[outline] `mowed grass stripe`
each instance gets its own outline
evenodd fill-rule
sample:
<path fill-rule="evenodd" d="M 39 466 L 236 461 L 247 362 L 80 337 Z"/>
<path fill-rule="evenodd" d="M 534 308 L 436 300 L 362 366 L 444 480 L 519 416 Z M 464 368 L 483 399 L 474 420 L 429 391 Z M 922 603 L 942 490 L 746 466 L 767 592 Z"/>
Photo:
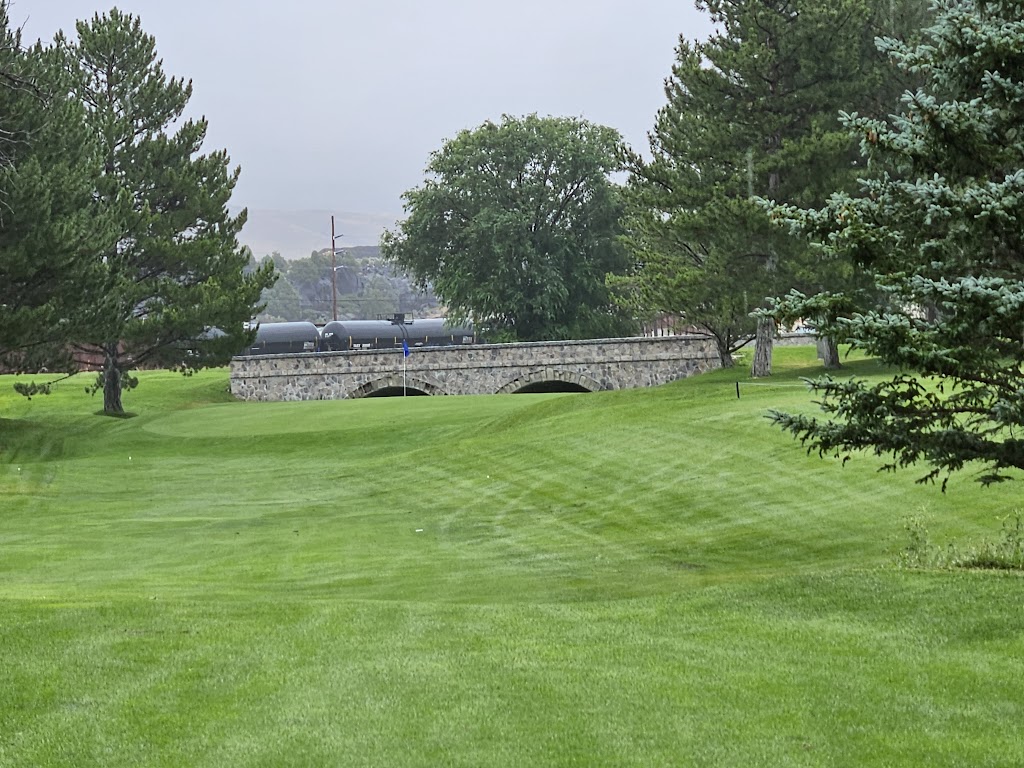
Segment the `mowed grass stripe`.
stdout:
<path fill-rule="evenodd" d="M 977 663 L 984 654 L 953 628 L 936 634 L 914 617 L 935 607 L 903 573 L 827 580 L 781 580 L 750 592 L 722 586 L 673 599 L 496 608 L 389 603 L 308 605 L 267 622 L 266 610 L 218 617 L 179 610 L 174 618 L 202 628 L 204 636 L 165 638 L 171 627 L 155 607 L 136 616 L 150 634 L 137 629 L 115 649 L 120 663 L 72 680 L 94 692 L 93 699 L 51 721 L 56 733 L 81 732 L 80 718 L 104 716 L 104 737 L 133 738 L 119 691 L 106 693 L 100 672 L 115 677 L 156 662 L 145 653 L 160 648 L 162 666 L 174 675 L 167 688 L 147 694 L 136 677 L 134 716 L 144 724 L 161 723 L 186 742 L 129 753 L 128 757 L 190 758 L 189 743 L 207 758 L 296 766 L 309 759 L 378 766 L 388 759 L 413 766 L 458 758 L 492 764 L 574 764 L 580 755 L 630 765 L 698 757 L 719 764 L 812 764 L 842 760 L 855 751 L 859 764 L 951 764 L 969 754 L 980 764 L 996 765 L 1015 753 L 1013 731 L 993 732 L 989 725 L 1020 714 L 1014 682 Z M 1010 674 L 1020 669 L 1012 654 L 1000 667 Z M 1003 640 L 989 659 L 1018 647 Z M 251 649 L 243 638 L 258 630 L 259 644 Z M 76 753 L 89 756 L 88 730 Z M 972 599 L 992 600 L 994 592 L 983 588 Z M 1009 601 L 998 601 L 1005 621 Z M 844 597 L 822 601 L 823 591 Z M 78 647 L 79 659 L 95 649 Z M 898 595 L 877 605 L 878 595 Z"/>

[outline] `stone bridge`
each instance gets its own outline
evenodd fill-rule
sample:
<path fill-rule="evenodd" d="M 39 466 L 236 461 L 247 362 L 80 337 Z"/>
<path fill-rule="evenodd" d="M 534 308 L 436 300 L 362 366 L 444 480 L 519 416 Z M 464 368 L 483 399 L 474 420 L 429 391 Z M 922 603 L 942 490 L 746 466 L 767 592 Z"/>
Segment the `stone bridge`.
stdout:
<path fill-rule="evenodd" d="M 273 401 L 358 398 L 366 396 L 496 394 L 521 392 L 590 391 L 651 387 L 720 366 L 714 343 L 700 336 L 652 337 L 413 348 L 407 358 L 397 349 L 235 357 L 230 366 L 231 392 L 240 399 Z"/>

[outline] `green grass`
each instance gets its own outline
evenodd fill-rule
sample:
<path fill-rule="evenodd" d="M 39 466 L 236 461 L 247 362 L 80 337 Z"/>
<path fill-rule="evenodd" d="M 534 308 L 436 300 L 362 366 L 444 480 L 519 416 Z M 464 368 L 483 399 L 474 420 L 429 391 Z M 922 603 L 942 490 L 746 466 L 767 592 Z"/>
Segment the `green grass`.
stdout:
<path fill-rule="evenodd" d="M 934 540 L 993 538 L 1020 502 L 1014 482 L 983 490 L 964 476 L 945 495 L 912 482 L 921 473 L 879 474 L 871 456 L 846 464 L 811 457 L 762 418 L 769 408 L 811 408 L 798 376 L 817 373 L 811 349 L 781 349 L 771 381 L 750 382 L 742 369 L 711 374 L 657 389 L 596 394 L 384 399 L 297 403 L 232 403 L 224 370 L 194 376 L 149 372 L 124 400 L 134 419 L 101 418 L 79 382 L 63 383 L 55 394 L 27 401 L 0 384 L 0 766 L 1020 766 L 1024 760 L 1017 733 L 1024 710 L 1024 577 L 1004 572 L 902 570 L 894 566 L 911 516 L 924 520 Z M 875 376 L 871 362 L 854 360 L 848 371 Z"/>

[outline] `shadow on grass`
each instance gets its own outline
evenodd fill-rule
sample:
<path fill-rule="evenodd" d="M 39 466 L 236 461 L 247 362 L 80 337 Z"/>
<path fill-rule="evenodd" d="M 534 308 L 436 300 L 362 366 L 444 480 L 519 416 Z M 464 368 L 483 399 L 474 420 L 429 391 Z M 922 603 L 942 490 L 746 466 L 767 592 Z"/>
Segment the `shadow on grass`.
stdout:
<path fill-rule="evenodd" d="M 135 418 L 138 414 L 135 412 L 128 412 L 114 413 L 101 410 L 94 412 L 94 415 L 109 417 L 115 419 L 128 419 Z"/>
<path fill-rule="evenodd" d="M 7 463 L 26 456 L 34 460 L 47 461 L 58 459 L 64 455 L 64 436 L 50 425 L 25 419 L 0 419 L 0 463 Z"/>

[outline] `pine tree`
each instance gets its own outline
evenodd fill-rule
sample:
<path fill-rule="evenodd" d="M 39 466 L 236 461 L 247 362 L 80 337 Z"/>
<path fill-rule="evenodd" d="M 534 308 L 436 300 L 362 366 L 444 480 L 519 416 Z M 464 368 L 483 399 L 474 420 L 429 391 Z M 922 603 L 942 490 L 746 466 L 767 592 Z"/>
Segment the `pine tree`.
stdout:
<path fill-rule="evenodd" d="M 922 482 L 942 478 L 943 490 L 953 472 L 974 466 L 983 484 L 1008 479 L 1013 469 L 1024 469 L 1024 377 L 1024 231 L 1024 4 L 1019 0 L 941 0 L 936 21 L 920 46 L 885 39 L 880 44 L 902 71 L 924 75 L 926 85 L 905 95 L 901 114 L 888 122 L 852 114 L 846 122 L 861 139 L 862 154 L 890 171 L 864 181 L 861 195 L 837 194 L 821 209 L 775 211 L 821 241 L 829 252 L 852 259 L 876 272 L 878 284 L 889 296 L 888 309 L 836 318 L 826 330 L 901 371 L 881 383 L 824 379 L 812 383 L 828 419 L 774 412 L 773 420 L 822 454 L 848 455 L 863 448 L 888 458 L 887 470 L 926 462 L 930 467 Z M 788 300 L 786 311 L 800 312 L 802 296 Z"/>
<path fill-rule="evenodd" d="M 84 126 L 82 108 L 62 86 L 56 51 L 38 44 L 23 50 L 20 31 L 10 28 L 6 2 L 0 2 L 0 201 L 0 365 L 17 372 L 62 369 L 69 365 L 67 342 L 75 330 L 90 321 L 92 294 L 100 278 L 90 256 L 115 242 L 110 212 L 99 209 L 94 198 L 98 174 L 96 146 Z"/>
<path fill-rule="evenodd" d="M 708 0 L 696 3 L 716 24 L 717 32 L 705 43 L 680 42 L 671 78 L 666 83 L 667 105 L 660 111 L 651 138 L 651 161 L 630 154 L 627 229 L 636 264 L 632 277 L 621 288 L 651 309 L 679 315 L 716 339 L 723 365 L 731 365 L 731 353 L 757 335 L 753 375 L 769 374 L 774 325 L 769 317 L 756 321 L 749 315 L 769 297 L 795 284 L 816 290 L 850 275 L 846 265 L 820 262 L 804 240 L 772 225 L 761 201 L 820 204 L 836 185 L 851 182 L 850 168 L 857 158 L 854 142 L 838 127 L 838 110 L 846 104 L 874 99 L 883 89 L 871 44 L 881 2 L 865 0 Z"/>
<path fill-rule="evenodd" d="M 238 245 L 237 236 L 246 215 L 229 216 L 227 206 L 239 174 L 224 151 L 200 154 L 207 130 L 206 119 L 183 120 L 192 84 L 166 76 L 156 54 L 154 38 L 143 33 L 140 20 L 115 10 L 77 24 L 77 42 L 71 43 L 58 34 L 58 45 L 65 54 L 72 94 L 86 107 L 85 123 L 99 147 L 101 173 L 95 192 L 102 204 L 112 210 L 128 203 L 115 244 L 94 256 L 102 268 L 102 292 L 94 298 L 95 317 L 74 338 L 82 367 L 97 354 L 103 359 L 96 388 L 102 388 L 105 413 L 121 413 L 121 390 L 135 384 L 128 372 L 141 366 L 164 366 L 188 372 L 205 366 L 222 364 L 247 343 L 243 323 L 253 316 L 262 290 L 274 281 L 270 266 L 246 273 L 247 253 Z"/>

